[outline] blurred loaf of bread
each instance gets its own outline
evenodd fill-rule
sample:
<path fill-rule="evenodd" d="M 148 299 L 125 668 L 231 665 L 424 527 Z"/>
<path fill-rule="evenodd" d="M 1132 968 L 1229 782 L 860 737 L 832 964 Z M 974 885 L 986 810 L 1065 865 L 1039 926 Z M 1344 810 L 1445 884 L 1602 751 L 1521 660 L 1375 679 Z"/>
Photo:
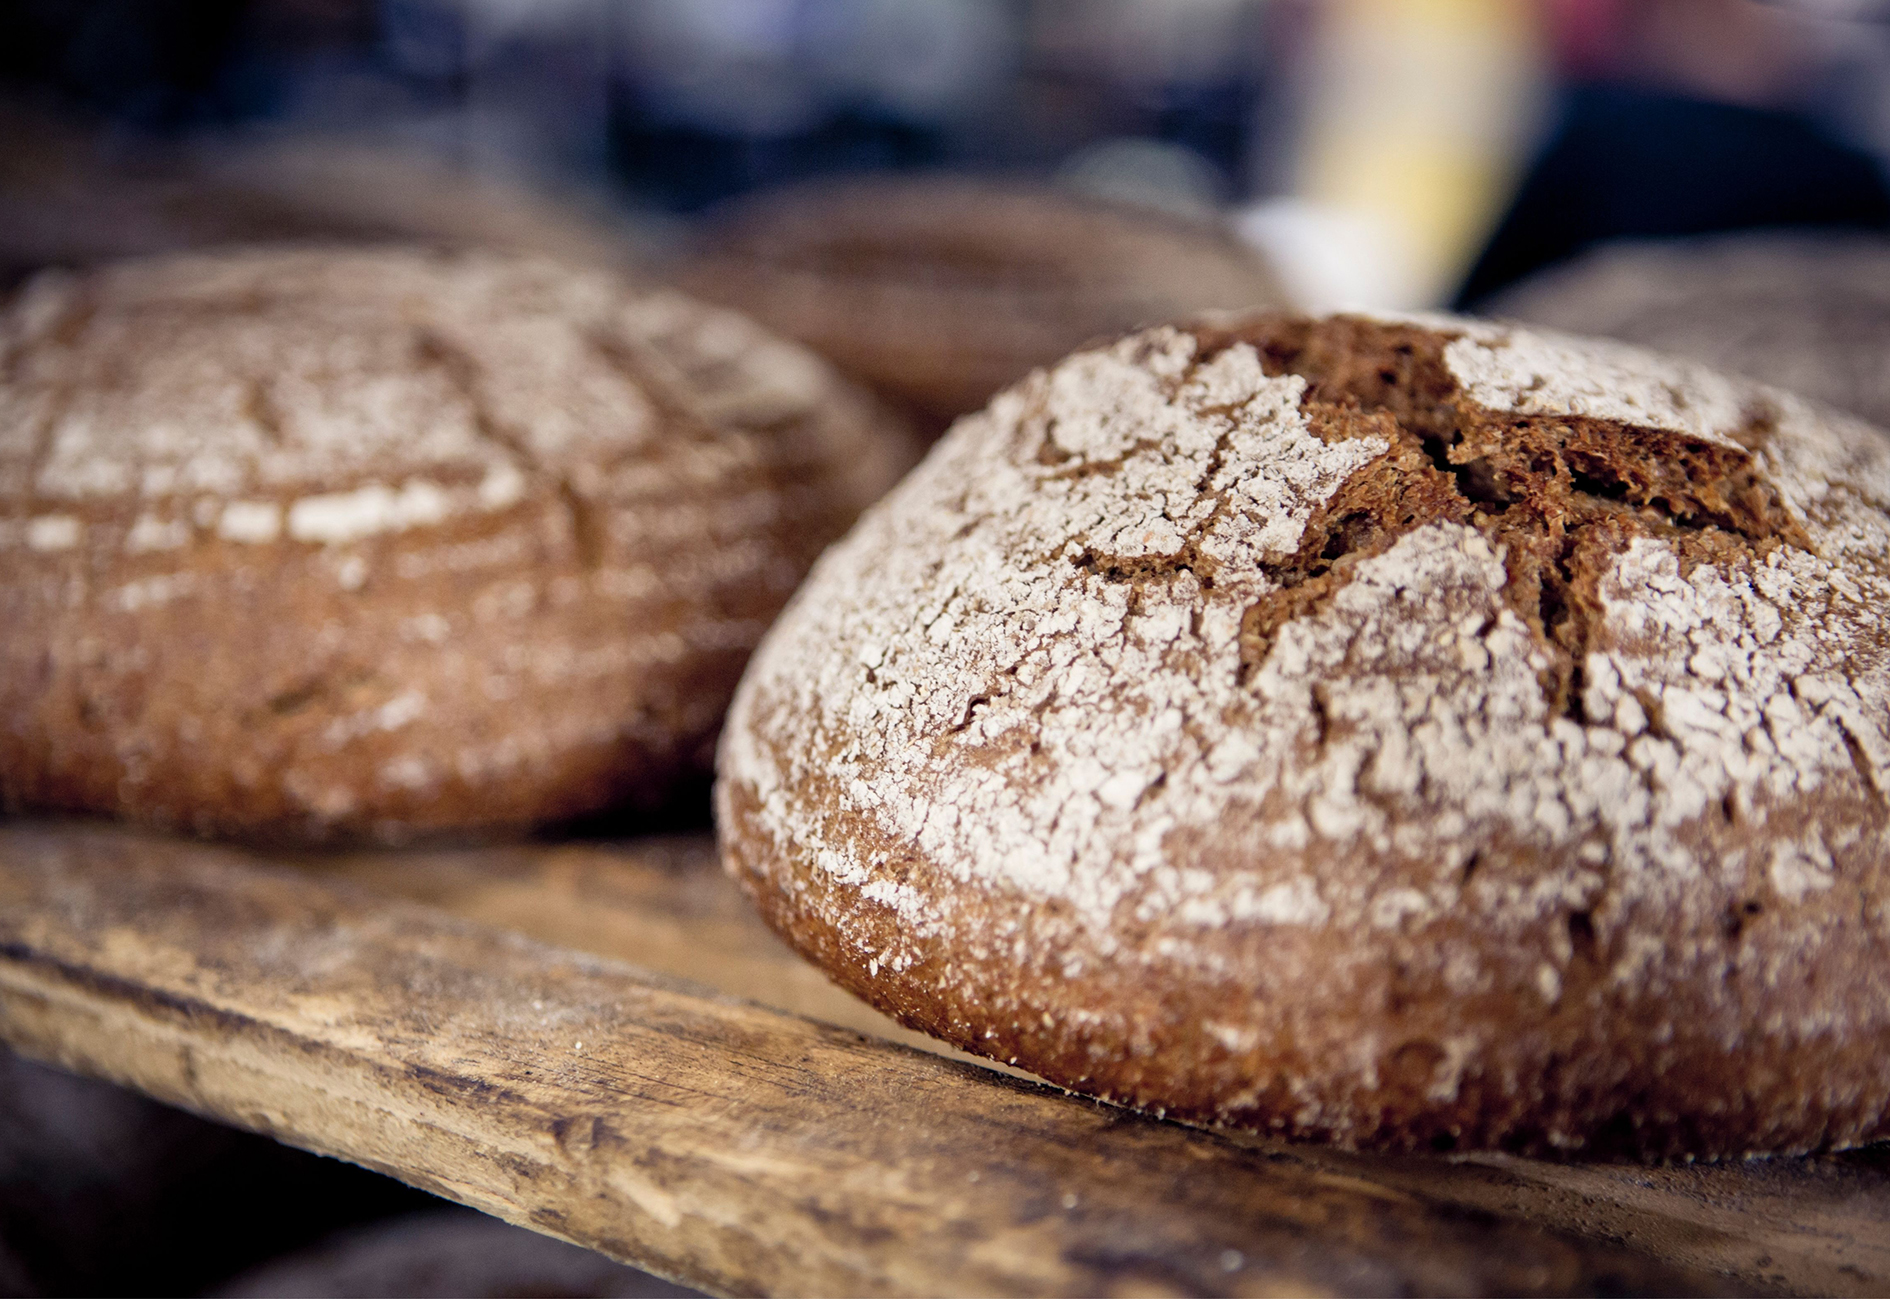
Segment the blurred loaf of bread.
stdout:
<path fill-rule="evenodd" d="M 0 317 L 0 796 L 9 808 L 101 813 L 200 832 L 322 839 L 521 826 L 658 800 L 692 773 L 702 773 L 744 659 L 816 555 L 911 462 L 906 432 L 816 356 L 732 313 L 667 292 L 640 294 L 606 273 L 486 251 L 291 248 L 181 254 L 35 278 Z"/>
<path fill-rule="evenodd" d="M 1261 257 L 1214 222 L 1107 203 L 1045 188 L 947 177 L 873 178 L 806 185 L 736 201 L 710 217 L 674 273 L 676 282 L 694 295 L 737 308 L 822 353 L 936 430 L 986 401 L 998 388 L 1102 335 L 1211 309 L 1281 306 L 1282 289 Z"/>

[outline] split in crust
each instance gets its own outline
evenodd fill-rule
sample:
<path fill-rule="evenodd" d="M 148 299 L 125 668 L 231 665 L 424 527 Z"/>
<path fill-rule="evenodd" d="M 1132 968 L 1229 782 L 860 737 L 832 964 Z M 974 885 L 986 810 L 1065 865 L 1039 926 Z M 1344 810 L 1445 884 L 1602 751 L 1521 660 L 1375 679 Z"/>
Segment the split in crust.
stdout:
<path fill-rule="evenodd" d="M 1878 431 L 1793 397 L 1629 348 L 1448 318 L 1260 317 L 1146 331 L 1034 375 L 964 423 L 818 567 L 750 665 L 723 742 L 718 800 L 726 860 L 778 930 L 843 984 L 915 1026 L 1066 1085 L 1140 1107 L 1352 1145 L 1713 1155 L 1851 1145 L 1890 1132 L 1890 843 L 1886 843 L 1890 659 L 1878 612 L 1890 596 L 1890 449 Z"/>

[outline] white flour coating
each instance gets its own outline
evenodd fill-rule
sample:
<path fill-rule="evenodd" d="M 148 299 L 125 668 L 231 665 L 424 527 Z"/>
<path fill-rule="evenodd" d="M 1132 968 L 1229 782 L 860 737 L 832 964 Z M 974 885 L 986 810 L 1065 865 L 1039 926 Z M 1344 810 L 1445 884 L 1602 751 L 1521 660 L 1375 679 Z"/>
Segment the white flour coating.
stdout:
<path fill-rule="evenodd" d="M 1445 349 L 1445 363 L 1467 397 L 1488 410 L 1520 414 L 1577 415 L 1669 430 L 1724 446 L 1738 445 L 1728 434 L 1740 426 L 1753 393 L 1698 363 L 1657 355 L 1625 344 L 1455 322 L 1453 330 L 1464 334 Z"/>
<path fill-rule="evenodd" d="M 904 434 L 817 357 L 738 316 L 670 293 L 636 293 L 611 276 L 508 255 L 410 250 L 260 250 L 167 257 L 34 280 L 0 316 L 0 736 L 18 743 L 0 763 L 0 792 L 12 805 L 86 786 L 86 808 L 214 831 L 263 825 L 293 833 L 407 833 L 405 826 L 532 822 L 655 792 L 702 761 L 744 657 L 821 546 L 905 467 Z M 72 715 L 100 718 L 72 738 Z"/>
<path fill-rule="evenodd" d="M 83 534 L 83 525 L 79 519 L 70 515 L 40 515 L 29 519 L 24 531 L 26 545 L 32 550 L 47 551 L 71 549 L 79 545 Z"/>
<path fill-rule="evenodd" d="M 761 428 L 804 415 L 832 394 L 832 373 L 811 354 L 766 335 L 738 316 L 665 293 L 629 297 L 611 277 L 513 257 L 432 259 L 403 252 L 259 251 L 131 262 L 84 281 L 64 275 L 41 276 L 0 319 L 0 354 L 11 358 L 12 380 L 0 385 L 0 513 L 12 514 L 29 501 L 104 504 L 127 497 L 150 503 L 121 542 L 132 553 L 175 548 L 196 531 L 237 542 L 338 544 L 510 507 L 526 496 L 529 479 L 592 476 L 575 488 L 596 492 L 598 465 L 646 450 L 659 421 L 649 393 L 713 425 Z M 40 521 L 2 534 L 44 549 L 77 544 L 77 534 Z M 731 454 L 706 448 L 683 471 L 713 479 Z M 189 525 L 184 518 L 204 495 L 229 502 Z"/>
<path fill-rule="evenodd" d="M 922 937 L 952 904 L 897 882 L 821 806 L 828 797 L 962 880 L 1072 904 L 1077 923 L 1106 954 L 1124 902 L 1165 926 L 1397 927 L 1458 906 L 1469 845 L 1499 841 L 1565 866 L 1468 885 L 1500 927 L 1591 905 L 1606 890 L 1620 906 L 1677 901 L 1701 872 L 1758 872 L 1786 900 L 1822 887 L 1834 848 L 1814 826 L 1800 841 L 1703 862 L 1688 829 L 1732 801 L 1757 822 L 1804 791 L 1890 779 L 1890 669 L 1858 648 L 1890 600 L 1880 569 L 1889 548 L 1890 456 L 1881 437 L 1777 393 L 1736 384 L 1630 349 L 1445 321 L 1468 334 L 1446 352 L 1452 374 L 1491 409 L 1629 419 L 1726 445 L 1755 406 L 1777 421 L 1756 461 L 1805 523 L 1819 554 L 1781 546 L 1744 574 L 1701 563 L 1685 576 L 1666 542 L 1637 540 L 1605 581 L 1604 646 L 1584 663 L 1586 724 L 1551 714 L 1538 676 L 1544 653 L 1504 600 L 1505 567 L 1487 539 L 1469 526 L 1433 523 L 1406 534 L 1311 613 L 1285 625 L 1258 669 L 1242 682 L 1238 621 L 1270 582 L 1253 561 L 1292 553 L 1309 515 L 1351 471 L 1386 449 L 1372 438 L 1328 444 L 1309 434 L 1297 408 L 1301 379 L 1265 377 L 1244 343 L 1195 368 L 1192 337 L 1164 328 L 1070 359 L 959 424 L 926 462 L 823 560 L 752 662 L 724 739 L 722 778 L 751 792 L 779 849 L 795 844 L 822 874 L 896 910 L 902 931 Z M 1190 555 L 1217 560 L 1209 591 L 1186 566 L 1133 588 L 1080 559 Z M 1248 847 L 1242 868 L 1199 870 L 1191 846 L 1203 834 Z M 1396 878 L 1331 865 L 1361 847 L 1403 866 Z M 1183 943 L 1160 954 L 1181 961 L 1216 959 Z M 1561 977 L 1545 964 L 1536 982 L 1553 1002 Z"/>

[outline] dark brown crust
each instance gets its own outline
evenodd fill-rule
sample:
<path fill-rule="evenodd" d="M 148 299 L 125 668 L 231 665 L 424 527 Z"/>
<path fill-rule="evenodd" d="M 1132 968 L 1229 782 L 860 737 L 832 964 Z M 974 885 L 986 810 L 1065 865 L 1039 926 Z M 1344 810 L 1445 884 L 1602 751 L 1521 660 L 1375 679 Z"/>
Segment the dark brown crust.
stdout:
<path fill-rule="evenodd" d="M 1619 954 L 1598 938 L 1590 915 L 1578 913 L 1518 943 L 1512 982 L 1495 994 L 1466 1000 L 1445 979 L 1445 953 L 1486 943 L 1473 914 L 1427 931 L 1420 946 L 1388 938 L 1382 977 L 1356 989 L 1305 986 L 1331 955 L 1321 942 L 1288 937 L 1286 950 L 1258 948 L 1250 935 L 1228 956 L 1243 972 L 1223 980 L 1155 981 L 1133 967 L 1091 976 L 1073 986 L 1058 966 L 1087 945 L 1054 915 L 1022 897 L 987 896 L 976 920 L 925 935 L 922 960 L 892 980 L 863 956 L 913 939 L 890 908 L 846 895 L 806 858 L 780 854 L 748 791 L 724 782 L 716 791 L 723 859 L 772 928 L 843 987 L 910 1027 L 1081 1092 L 1161 1115 L 1385 1151 L 1498 1149 L 1530 1155 L 1686 1159 L 1844 1148 L 1890 1137 L 1889 1025 L 1874 1015 L 1874 992 L 1890 954 L 1859 917 L 1829 911 L 1818 946 L 1789 971 L 1794 983 L 1826 990 L 1833 1018 L 1855 1022 L 1851 1031 L 1786 1040 L 1755 1028 L 1773 1017 L 1777 976 L 1758 903 L 1733 897 L 1717 921 L 1681 931 L 1665 916 L 1615 916 L 1614 929 L 1654 928 L 1698 956 L 1659 987 L 1610 986 L 1606 971 Z M 1408 1041 L 1372 1095 L 1348 1109 L 1343 1129 L 1296 1120 L 1308 1092 L 1288 1082 L 1327 1073 L 1322 1055 L 1345 1048 L 1345 1028 L 1359 1019 L 1396 1022 Z M 1306 995 L 1334 1009 L 1337 1032 L 1316 1042 L 1283 1041 L 1238 1054 L 1202 1037 L 1201 1026 L 1244 1000 Z M 1501 1062 L 1468 1075 L 1448 1104 L 1425 1094 L 1444 1039 L 1464 1020 L 1512 1024 Z M 1573 941 L 1580 978 L 1546 1019 L 1526 1002 L 1527 964 L 1560 941 Z M 902 878 L 918 887 L 950 888 L 954 881 L 911 851 L 888 844 Z M 1535 863 L 1492 847 L 1479 869 L 1526 877 Z M 1112 1011 L 1108 1028 L 1085 1031 L 1076 1015 L 1102 1004 Z M 862 820 L 849 828 L 877 838 Z"/>
<path fill-rule="evenodd" d="M 353 389 L 410 385 L 462 417 L 471 432 L 441 464 L 401 464 L 398 440 L 377 427 L 355 435 L 365 449 L 322 481 L 246 485 L 233 493 L 49 495 L 36 489 L 46 447 L 25 467 L 11 462 L 0 514 L 15 540 L 0 550 L 0 802 L 8 809 L 103 813 L 197 833 L 273 838 L 381 838 L 528 827 L 622 806 L 646 810 L 705 776 L 723 711 L 752 645 L 817 554 L 903 466 L 903 432 L 860 394 L 827 376 L 813 409 L 713 412 L 719 359 L 689 331 L 724 314 L 692 303 L 653 307 L 606 279 L 621 319 L 681 320 L 673 335 L 556 311 L 579 274 L 542 263 L 397 250 L 377 253 L 253 252 L 108 270 L 76 287 L 61 323 L 16 345 L 9 383 L 26 392 L 48 374 L 77 373 L 74 390 L 112 401 L 132 442 L 152 356 L 172 357 L 170 332 L 203 328 L 204 349 L 170 362 L 204 367 L 210 393 L 250 363 L 243 413 L 273 448 L 297 446 L 270 359 L 286 367 L 309 350 L 300 328 L 340 321 L 320 343 L 343 355 L 354 331 L 386 345 L 360 375 L 339 370 L 303 384 L 317 403 Z M 212 526 L 229 498 L 291 520 L 298 500 L 415 482 L 469 504 L 440 519 L 326 542 L 288 535 L 233 540 Z M 567 329 L 585 348 L 586 379 L 650 410 L 648 441 L 614 439 L 640 412 L 573 407 L 519 415 L 516 396 L 528 358 L 507 357 L 501 328 L 520 319 Z M 364 265 L 410 280 L 411 303 L 352 300 L 345 287 Z M 71 521 L 83 543 L 40 550 L 17 540 L 33 516 Z M 488 460 L 513 466 L 516 500 L 495 507 L 476 504 Z M 156 549 L 130 544 L 139 518 L 163 516 L 189 533 Z M 498 279 L 484 304 L 493 320 L 462 321 L 436 306 Z M 106 355 L 85 336 L 106 311 L 131 338 L 128 357 Z M 206 299 L 191 294 L 219 274 L 243 284 L 253 262 L 261 289 Z M 212 353 L 248 328 L 262 363 Z M 119 274 L 159 276 L 156 299 L 126 296 Z M 203 438 L 207 451 L 243 465 L 244 440 Z M 539 419 L 576 428 L 571 442 L 539 444 Z M 45 420 L 48 447 L 62 408 L 55 402 Z"/>
<path fill-rule="evenodd" d="M 1462 904 L 1412 931 L 1233 925 L 1199 941 L 1212 951 L 1197 961 L 1172 955 L 1176 931 L 1126 897 L 1115 909 L 1107 950 L 1060 899 L 1029 897 L 931 860 L 860 812 L 828 777 L 848 739 L 841 728 L 829 753 L 800 754 L 797 807 L 819 809 L 821 841 L 848 844 L 879 885 L 942 900 L 917 918 L 838 883 L 805 842 L 787 840 L 751 785 L 724 775 L 717 794 L 724 859 L 775 929 L 840 983 L 911 1026 L 1084 1092 L 1148 1110 L 1364 1147 L 1505 1150 L 1688 1158 L 1846 1146 L 1890 1136 L 1890 996 L 1890 871 L 1882 850 L 1889 814 L 1861 755 L 1854 780 L 1831 779 L 1813 799 L 1794 795 L 1724 805 L 1687 824 L 1686 851 L 1694 862 L 1754 861 L 1739 878 L 1703 870 L 1693 893 L 1671 911 L 1617 888 L 1603 853 L 1596 892 L 1496 939 L 1476 901 L 1580 869 L 1593 845 L 1573 838 L 1550 850 L 1482 828 L 1461 869 Z M 1498 414 L 1464 400 L 1441 363 L 1448 332 L 1344 318 L 1315 324 L 1280 318 L 1196 331 L 1204 358 L 1242 341 L 1256 346 L 1273 372 L 1308 376 L 1304 410 L 1328 440 L 1395 428 L 1390 450 L 1348 478 L 1307 525 L 1299 551 L 1268 562 L 1280 588 L 1248 607 L 1241 648 L 1251 670 L 1281 627 L 1318 609 L 1368 559 L 1419 525 L 1441 521 L 1476 527 L 1504 551 L 1511 580 L 1501 593 L 1550 663 L 1541 683 L 1558 723 L 1581 726 L 1583 651 L 1611 645 L 1596 591 L 1612 556 L 1642 536 L 1668 542 L 1685 563 L 1747 573 L 1781 547 L 1805 551 L 1811 540 L 1747 449 L 1606 420 Z M 1846 886 L 1780 903 L 1749 846 L 1850 829 L 1831 870 Z M 1228 578 L 1192 552 L 1161 562 L 1083 551 L 1071 558 L 1091 580 L 1139 585 L 1167 581 L 1183 566 L 1204 589 Z M 1173 831 L 1165 855 L 1215 877 L 1245 870 L 1241 836 L 1213 825 Z M 1334 1069 L 1366 1031 L 1388 1042 L 1371 1085 L 1352 1085 Z M 1407 868 L 1392 856 L 1361 851 L 1345 859 L 1361 878 L 1399 880 Z M 1435 1081 L 1468 1029 L 1494 1036 L 1462 1062 L 1446 1095 Z M 1251 1046 L 1217 1039 L 1204 1027 L 1220 1020 L 1264 1025 Z M 1860 664 L 1886 661 L 1881 630 L 1853 631 Z M 763 699 L 741 725 L 762 736 L 778 729 Z M 1484 980 L 1465 987 L 1451 961 L 1472 953 Z M 1552 963 L 1560 989 L 1547 1005 L 1533 988 Z M 1350 724 L 1321 717 L 1321 747 Z M 1764 443 L 1762 419 L 1739 440 Z"/>
<path fill-rule="evenodd" d="M 1327 427 L 1357 412 L 1396 422 L 1393 451 L 1348 479 L 1309 523 L 1300 552 L 1269 570 L 1283 589 L 1247 612 L 1243 660 L 1251 666 L 1263 660 L 1279 627 L 1314 608 L 1363 559 L 1382 552 L 1413 528 L 1442 520 L 1476 526 L 1505 551 L 1510 578 L 1505 597 L 1554 657 L 1545 683 L 1557 711 L 1581 720 L 1580 671 L 1606 560 L 1638 536 L 1658 536 L 1675 544 L 1689 563 L 1749 560 L 1779 543 L 1811 548 L 1803 529 L 1756 470 L 1749 453 L 1650 428 L 1629 429 L 1602 419 L 1498 416 L 1459 398 L 1442 356 L 1452 334 L 1343 316 L 1316 326 L 1302 317 L 1281 316 L 1244 321 L 1237 328 L 1197 330 L 1204 360 L 1240 342 L 1256 347 L 1271 372 L 1308 378 L 1305 408 Z"/>

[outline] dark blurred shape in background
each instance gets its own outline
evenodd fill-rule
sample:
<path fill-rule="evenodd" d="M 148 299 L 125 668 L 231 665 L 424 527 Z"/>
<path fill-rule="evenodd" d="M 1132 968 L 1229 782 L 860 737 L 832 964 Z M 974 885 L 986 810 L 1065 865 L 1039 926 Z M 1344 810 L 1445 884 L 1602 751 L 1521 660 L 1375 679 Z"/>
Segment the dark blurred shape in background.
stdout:
<path fill-rule="evenodd" d="M 218 1126 L 116 1087 L 32 1063 L 0 1047 L 0 1294 L 193 1294 L 333 1231 L 398 1212 L 412 1212 L 440 1206 L 435 1198 L 350 1165 L 298 1152 L 268 1140 Z"/>
<path fill-rule="evenodd" d="M 236 1277 L 212 1292 L 221 1299 L 306 1299 L 311 1295 L 371 1299 L 389 1295 L 412 1299 L 504 1299 L 515 1296 L 582 1296 L 586 1299 L 668 1299 L 698 1295 L 695 1291 L 613 1262 L 591 1250 L 513 1226 L 469 1209 L 437 1204 L 429 1208 L 337 1232 L 314 1245 Z"/>
<path fill-rule="evenodd" d="M 883 170 L 945 169 L 1058 182 L 1108 197 L 1198 213 L 1221 210 L 1273 254 L 1302 302 L 1408 306 L 1477 299 L 1533 269 L 1610 238 L 1785 225 L 1883 226 L 1890 218 L 1882 167 L 1890 152 L 1890 6 L 1875 0 L 1437 0 L 1420 6 L 1388 0 L 190 0 L 14 0 L 0 52 L 0 95 L 13 102 L 0 184 L 14 197 L 36 185 L 76 192 L 73 137 L 83 136 L 95 171 L 142 173 L 94 224 L 125 231 L 128 252 L 164 240 L 241 236 L 250 201 L 205 202 L 221 219 L 176 217 L 185 200 L 162 185 L 235 148 L 252 158 L 291 141 L 426 161 L 413 186 L 439 185 L 448 171 L 558 201 L 645 250 L 659 250 L 678 217 L 754 189 L 821 176 Z M 335 202 L 297 224 L 276 199 L 255 234 L 417 230 L 448 238 L 383 194 L 400 218 Z M 29 121 L 57 123 L 64 178 L 33 173 Z M 111 251 L 106 233 L 62 252 L 41 239 L 8 261 L 76 260 Z M 140 205 L 170 212 L 169 224 L 130 211 Z M 394 168 L 367 187 L 389 191 Z"/>
<path fill-rule="evenodd" d="M 1881 169 L 1868 154 L 1839 142 L 1799 114 L 1734 104 L 1713 103 L 1622 86 L 1592 85 L 1569 92 L 1562 119 L 1459 293 L 1459 304 L 1469 306 L 1527 274 L 1603 242 L 1627 237 L 1695 235 L 1737 229 L 1823 226 L 1865 228 L 1890 224 L 1890 196 Z"/>
<path fill-rule="evenodd" d="M 130 1295 L 581 1295 L 652 1299 L 695 1294 L 586 1250 L 456 1207 L 378 1174 L 202 1120 L 119 1087 L 29 1062 L 0 1047 L 0 1295 Z"/>
<path fill-rule="evenodd" d="M 1565 86 L 1557 121 L 1502 221 L 1458 293 L 1459 305 L 1470 305 L 1523 275 L 1608 240 L 1635 236 L 1680 236 L 1748 228 L 1885 226 L 1890 220 L 1884 165 L 1890 143 L 1890 7 L 1869 3 L 1727 3 L 1722 0 L 1643 0 L 1639 3 L 1558 3 L 1550 6 Z"/>

